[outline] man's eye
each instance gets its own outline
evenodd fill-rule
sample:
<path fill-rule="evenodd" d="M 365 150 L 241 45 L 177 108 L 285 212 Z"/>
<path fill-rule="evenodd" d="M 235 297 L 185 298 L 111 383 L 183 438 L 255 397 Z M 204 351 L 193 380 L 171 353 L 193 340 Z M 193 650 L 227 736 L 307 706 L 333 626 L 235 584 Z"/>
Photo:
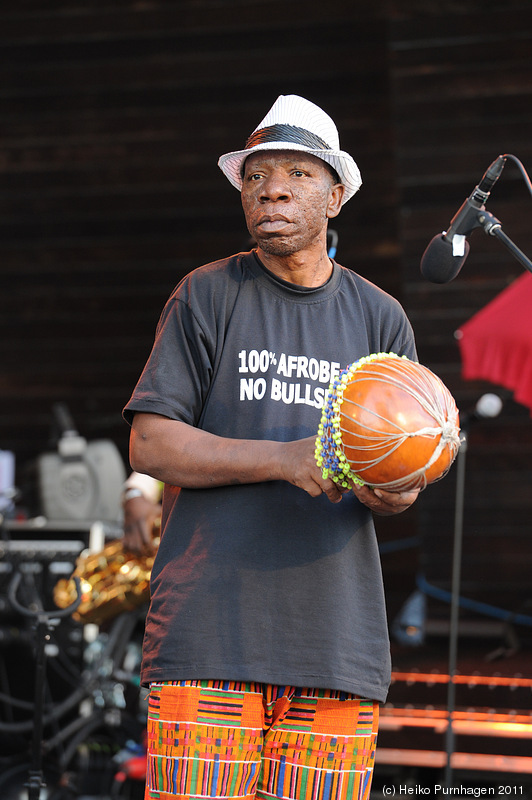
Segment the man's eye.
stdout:
<path fill-rule="evenodd" d="M 258 180 L 262 177 L 260 173 L 253 173 L 248 176 L 248 180 L 253 181 Z"/>
<path fill-rule="evenodd" d="M 301 170 L 294 170 L 293 175 L 297 177 L 303 177 L 305 173 Z"/>

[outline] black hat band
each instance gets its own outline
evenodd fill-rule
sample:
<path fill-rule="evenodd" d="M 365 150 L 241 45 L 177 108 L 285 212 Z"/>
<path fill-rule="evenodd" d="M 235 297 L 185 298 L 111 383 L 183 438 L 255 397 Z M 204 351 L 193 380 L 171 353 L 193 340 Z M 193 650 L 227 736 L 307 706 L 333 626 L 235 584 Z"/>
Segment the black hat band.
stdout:
<path fill-rule="evenodd" d="M 303 128 L 286 124 L 274 124 L 274 125 L 258 130 L 251 134 L 246 143 L 245 149 L 249 149 L 255 146 L 266 143 L 275 142 L 283 142 L 302 145 L 311 149 L 326 150 L 332 149 L 322 138 Z"/>

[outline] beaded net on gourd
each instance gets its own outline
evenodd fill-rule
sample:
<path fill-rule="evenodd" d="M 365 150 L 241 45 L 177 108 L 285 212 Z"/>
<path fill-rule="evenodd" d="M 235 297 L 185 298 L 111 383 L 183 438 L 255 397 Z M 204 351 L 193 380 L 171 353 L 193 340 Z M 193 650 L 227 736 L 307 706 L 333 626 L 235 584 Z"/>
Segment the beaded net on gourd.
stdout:
<path fill-rule="evenodd" d="M 401 491 L 422 488 L 445 475 L 457 454 L 460 444 L 457 407 L 450 392 L 436 375 L 418 363 L 392 353 L 377 353 L 360 359 L 341 372 L 331 384 L 325 401 L 317 437 L 315 457 L 324 477 L 329 477 L 343 487 L 349 487 L 352 483 L 369 485 L 393 491 Z M 358 403 L 355 398 L 361 391 L 369 405 Z"/>

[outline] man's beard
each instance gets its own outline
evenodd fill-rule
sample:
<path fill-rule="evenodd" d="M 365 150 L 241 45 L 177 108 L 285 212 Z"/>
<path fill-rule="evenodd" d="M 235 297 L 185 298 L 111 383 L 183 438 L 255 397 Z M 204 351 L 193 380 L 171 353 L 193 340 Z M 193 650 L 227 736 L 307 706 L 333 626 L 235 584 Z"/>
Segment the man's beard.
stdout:
<path fill-rule="evenodd" d="M 259 245 L 264 252 L 270 255 L 279 256 L 288 256 L 292 255 L 299 250 L 299 246 L 293 242 L 279 237 L 270 237 L 258 242 Z"/>
<path fill-rule="evenodd" d="M 283 257 L 287 257 L 312 247 L 315 243 L 319 243 L 320 237 L 318 236 L 314 237 L 306 231 L 289 236 L 273 236 L 255 237 L 255 240 L 260 248 L 268 255 Z"/>

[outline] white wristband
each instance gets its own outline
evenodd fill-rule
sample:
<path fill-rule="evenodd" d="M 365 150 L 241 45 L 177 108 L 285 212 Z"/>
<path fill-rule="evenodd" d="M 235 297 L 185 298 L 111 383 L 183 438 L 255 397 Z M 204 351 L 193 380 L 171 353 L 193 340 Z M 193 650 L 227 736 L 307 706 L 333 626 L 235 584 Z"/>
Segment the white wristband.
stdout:
<path fill-rule="evenodd" d="M 123 505 L 128 501 L 137 497 L 144 497 L 143 493 L 140 489 L 136 488 L 129 488 L 123 493 L 122 498 L 122 503 Z"/>
<path fill-rule="evenodd" d="M 122 498 L 124 493 L 131 489 L 137 489 L 141 491 L 145 499 L 154 504 L 160 503 L 162 488 L 162 483 L 148 475 L 142 473 L 132 472 L 124 484 Z"/>

